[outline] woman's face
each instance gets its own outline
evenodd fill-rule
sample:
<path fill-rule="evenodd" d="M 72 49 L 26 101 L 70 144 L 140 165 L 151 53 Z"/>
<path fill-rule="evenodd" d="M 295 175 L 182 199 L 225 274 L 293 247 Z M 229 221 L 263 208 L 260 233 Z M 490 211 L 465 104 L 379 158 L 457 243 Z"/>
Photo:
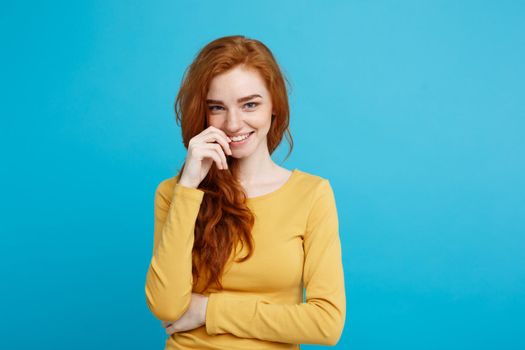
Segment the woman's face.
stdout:
<path fill-rule="evenodd" d="M 223 131 L 231 138 L 237 135 L 250 136 L 246 139 L 236 143 L 234 138 L 229 144 L 232 151 L 232 157 L 239 158 L 244 158 L 256 153 L 268 152 L 267 139 L 266 137 L 271 125 L 272 113 L 271 97 L 261 76 L 256 70 L 239 65 L 228 71 L 214 77 L 211 81 L 207 96 L 207 118 L 208 126 L 213 126 Z"/>

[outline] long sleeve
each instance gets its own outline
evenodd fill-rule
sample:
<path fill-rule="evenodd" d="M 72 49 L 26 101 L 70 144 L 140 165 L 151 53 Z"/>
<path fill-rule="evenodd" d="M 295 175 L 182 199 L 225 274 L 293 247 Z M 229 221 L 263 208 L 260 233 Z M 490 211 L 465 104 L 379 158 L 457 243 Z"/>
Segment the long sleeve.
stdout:
<path fill-rule="evenodd" d="M 210 293 L 206 313 L 206 330 L 209 335 L 228 333 L 245 338 L 254 338 L 271 341 L 295 344 L 307 343 L 312 344 L 335 345 L 340 338 L 344 327 L 346 312 L 346 302 L 341 248 L 338 229 L 338 218 L 334 195 L 328 179 L 322 179 L 319 183 L 312 204 L 303 241 L 305 256 L 303 274 L 303 280 L 306 291 L 306 302 L 299 304 L 275 304 L 261 296 L 247 295 L 232 295 L 221 293 Z"/>
<path fill-rule="evenodd" d="M 152 258 L 146 276 L 145 292 L 147 304 L 152 313 L 159 319 L 165 321 L 173 321 L 179 319 L 190 305 L 193 279 L 192 274 L 192 250 L 194 242 L 194 230 L 196 220 L 204 194 L 202 190 L 186 187 L 175 182 L 172 193 L 169 183 L 167 179 L 159 184 L 155 192 L 154 209 L 154 241 Z"/>

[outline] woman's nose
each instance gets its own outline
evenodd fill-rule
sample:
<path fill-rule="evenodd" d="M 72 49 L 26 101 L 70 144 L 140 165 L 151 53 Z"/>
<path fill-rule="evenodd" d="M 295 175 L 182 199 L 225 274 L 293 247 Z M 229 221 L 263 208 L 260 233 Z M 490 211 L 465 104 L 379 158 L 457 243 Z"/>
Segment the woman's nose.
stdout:
<path fill-rule="evenodd" d="M 226 128 L 229 130 L 237 130 L 241 124 L 242 122 L 242 114 L 241 112 L 236 110 L 237 109 L 231 109 L 227 112 L 226 123 Z"/>

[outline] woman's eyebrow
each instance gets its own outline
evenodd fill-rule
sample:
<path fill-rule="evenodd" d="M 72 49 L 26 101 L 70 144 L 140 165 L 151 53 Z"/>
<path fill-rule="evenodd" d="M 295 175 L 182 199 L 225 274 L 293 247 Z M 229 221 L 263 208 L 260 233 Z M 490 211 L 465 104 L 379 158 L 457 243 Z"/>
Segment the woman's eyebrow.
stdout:
<path fill-rule="evenodd" d="M 238 99 L 237 102 L 239 103 L 247 101 L 252 99 L 256 97 L 258 97 L 262 98 L 262 96 L 258 94 L 251 94 L 253 95 L 246 96 Z M 213 103 L 222 104 L 223 102 L 219 100 L 207 99 L 206 102 L 209 103 Z"/>

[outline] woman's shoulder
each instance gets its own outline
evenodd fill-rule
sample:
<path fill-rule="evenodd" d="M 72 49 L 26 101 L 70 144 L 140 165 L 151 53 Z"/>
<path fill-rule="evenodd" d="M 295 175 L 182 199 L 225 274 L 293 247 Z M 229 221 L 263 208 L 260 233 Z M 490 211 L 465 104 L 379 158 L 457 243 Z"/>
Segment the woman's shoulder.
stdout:
<path fill-rule="evenodd" d="M 302 171 L 300 171 L 297 183 L 302 182 L 301 187 L 302 187 L 301 191 L 303 195 L 302 204 L 307 206 L 309 214 L 309 218 L 313 218 L 314 222 L 318 217 L 325 216 L 327 212 L 332 211 L 337 212 L 335 196 L 329 177 Z"/>
<path fill-rule="evenodd" d="M 295 203 L 294 205 L 300 206 L 305 205 L 310 207 L 321 198 L 328 197 L 333 194 L 331 183 L 328 177 L 296 168 L 294 171 L 294 179 L 290 185 L 290 191 L 285 193 L 289 196 L 289 200 Z"/>
<path fill-rule="evenodd" d="M 297 182 L 299 186 L 303 188 L 307 188 L 317 190 L 321 188 L 331 187 L 329 178 L 318 174 L 316 174 L 302 170 L 296 168 L 295 170 L 297 173 Z"/>

